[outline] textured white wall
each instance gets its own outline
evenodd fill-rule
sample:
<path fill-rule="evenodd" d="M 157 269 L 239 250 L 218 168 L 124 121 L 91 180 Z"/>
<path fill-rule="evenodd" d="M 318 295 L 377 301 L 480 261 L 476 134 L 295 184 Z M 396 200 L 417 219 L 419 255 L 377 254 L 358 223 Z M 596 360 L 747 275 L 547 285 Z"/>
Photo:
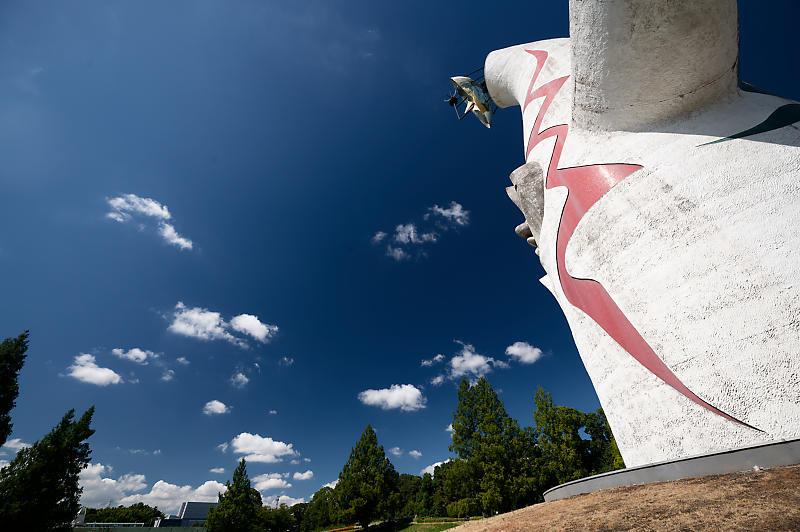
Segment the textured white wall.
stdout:
<path fill-rule="evenodd" d="M 800 205 L 800 130 L 797 124 L 747 138 L 699 146 L 755 126 L 789 100 L 741 91 L 725 86 L 710 103 L 705 96 L 683 106 L 654 106 L 637 92 L 627 108 L 623 93 L 607 98 L 615 104 L 590 110 L 584 97 L 578 110 L 574 101 L 580 91 L 568 79 L 544 114 L 538 131 L 563 124 L 567 132 L 558 168 L 611 163 L 637 164 L 643 167 L 612 187 L 584 214 L 567 246 L 565 265 L 571 277 L 597 280 L 666 366 L 698 397 L 761 432 L 729 420 L 688 399 L 639 363 L 589 316 L 566 299 L 556 264 L 556 243 L 568 189 L 545 185 L 540 235 L 534 234 L 546 276 L 542 281 L 560 303 L 628 467 L 772 440 L 800 437 Z M 526 50 L 546 51 L 549 55 L 532 91 L 564 75 L 574 79 L 573 58 L 588 47 L 563 38 L 526 44 L 492 52 L 486 60 L 485 73 L 490 94 L 501 107 L 524 104 L 538 60 Z M 525 160 L 546 174 L 557 142 L 554 137 L 538 142 Z M 532 99 L 523 113 L 523 135 L 526 149 L 545 98 Z M 571 22 L 591 20 L 574 12 L 576 8 L 643 4 L 637 0 L 571 2 Z M 591 87 L 600 100 L 606 97 L 603 86 L 618 91 L 634 82 L 607 79 Z M 623 72 L 592 70 L 589 79 L 627 75 Z M 520 205 L 519 194 L 532 194 L 535 187 L 521 187 L 508 193 Z M 587 30 L 580 38 L 603 39 L 603 34 Z M 542 205 L 542 200 L 527 200 L 528 218 L 532 205 Z M 716 2 L 726 10 L 732 3 L 735 26 L 735 3 Z M 729 60 L 727 48 L 719 56 Z"/>

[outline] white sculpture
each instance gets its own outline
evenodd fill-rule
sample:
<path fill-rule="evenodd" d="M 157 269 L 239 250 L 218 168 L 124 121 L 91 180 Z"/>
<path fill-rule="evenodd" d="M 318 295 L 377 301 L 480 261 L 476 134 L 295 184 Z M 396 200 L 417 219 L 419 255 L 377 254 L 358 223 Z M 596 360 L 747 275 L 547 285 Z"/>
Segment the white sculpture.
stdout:
<path fill-rule="evenodd" d="M 677 0 L 666 3 L 649 0 L 570 0 L 570 39 L 547 40 L 494 51 L 487 57 L 484 70 L 489 94 L 499 107 L 521 106 L 526 164 L 513 173 L 508 193 L 526 217 L 516 232 L 535 245 L 547 275 L 541 280 L 561 305 L 628 467 L 763 442 L 800 437 L 800 129 L 800 104 L 771 95 L 741 90 L 738 86 L 738 24 L 735 0 Z"/>

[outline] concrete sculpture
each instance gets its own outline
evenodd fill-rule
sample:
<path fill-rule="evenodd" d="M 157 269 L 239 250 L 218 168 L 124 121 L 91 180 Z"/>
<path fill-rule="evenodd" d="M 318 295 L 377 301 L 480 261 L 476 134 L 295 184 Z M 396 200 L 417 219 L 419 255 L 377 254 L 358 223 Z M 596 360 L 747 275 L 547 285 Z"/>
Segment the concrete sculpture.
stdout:
<path fill-rule="evenodd" d="M 526 217 L 516 232 L 534 245 L 547 275 L 540 280 L 561 305 L 628 467 L 775 440 L 800 438 L 800 127 L 800 104 L 738 84 L 738 25 L 736 0 L 678 0 L 666 3 L 649 0 L 570 0 L 570 38 L 536 42 L 494 51 L 487 57 L 484 72 L 490 96 L 499 107 L 521 106 L 526 163 L 512 173 L 508 194 Z"/>

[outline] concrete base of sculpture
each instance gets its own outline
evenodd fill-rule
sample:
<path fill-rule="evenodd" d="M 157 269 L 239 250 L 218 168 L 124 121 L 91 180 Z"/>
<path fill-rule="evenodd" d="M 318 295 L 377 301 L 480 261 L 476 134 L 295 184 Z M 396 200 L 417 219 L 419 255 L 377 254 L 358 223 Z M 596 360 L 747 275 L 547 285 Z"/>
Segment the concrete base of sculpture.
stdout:
<path fill-rule="evenodd" d="M 711 453 L 628 468 L 583 478 L 554 487 L 544 493 L 545 502 L 549 502 L 573 496 L 616 487 L 646 484 L 683 479 L 761 469 L 796 464 L 800 464 L 800 439 L 773 442 L 721 452 Z"/>

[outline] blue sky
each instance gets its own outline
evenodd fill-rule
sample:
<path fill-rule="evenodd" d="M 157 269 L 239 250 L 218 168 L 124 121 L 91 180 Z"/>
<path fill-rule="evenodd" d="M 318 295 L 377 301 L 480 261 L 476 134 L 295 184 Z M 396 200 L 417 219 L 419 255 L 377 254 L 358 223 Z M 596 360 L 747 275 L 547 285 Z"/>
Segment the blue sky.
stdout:
<path fill-rule="evenodd" d="M 94 506 L 142 500 L 173 512 L 182 500 L 212 497 L 243 455 L 266 500 L 304 500 L 336 477 L 366 423 L 371 423 L 399 472 L 415 473 L 448 457 L 449 425 L 456 402 L 456 376 L 486 374 L 514 418 L 531 425 L 532 397 L 538 385 L 546 388 L 558 403 L 589 411 L 600 406 L 558 306 L 537 280 L 543 273 L 533 250 L 512 232 L 522 217 L 504 194 L 508 173 L 522 162 L 521 122 L 516 108 L 498 113 L 491 131 L 472 119 L 459 123 L 446 104 L 448 77 L 478 68 L 489 50 L 568 34 L 567 2 L 499 2 L 459 7 L 443 2 L 98 2 L 8 2 L 0 7 L 0 271 L 3 289 L 0 336 L 31 330 L 31 349 L 22 373 L 11 444 L 0 450 L 0 460 L 9 460 L 19 445 L 41 438 L 69 408 L 95 407 L 92 467 L 84 474 L 85 502 Z M 797 7 L 791 2 L 740 2 L 743 80 L 800 100 L 800 74 L 795 64 Z"/>

